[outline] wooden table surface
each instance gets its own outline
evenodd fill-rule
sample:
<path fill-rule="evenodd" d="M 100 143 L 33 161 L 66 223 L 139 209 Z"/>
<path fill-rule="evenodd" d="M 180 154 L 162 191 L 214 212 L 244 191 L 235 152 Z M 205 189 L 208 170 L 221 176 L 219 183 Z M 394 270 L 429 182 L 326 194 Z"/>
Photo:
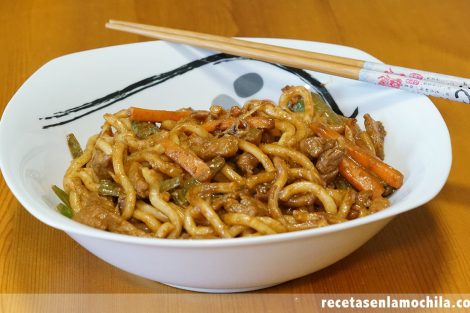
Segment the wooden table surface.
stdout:
<path fill-rule="evenodd" d="M 470 1 L 414 0 L 351 1 L 347 0 L 271 0 L 210 0 L 189 1 L 184 0 L 128 1 L 21 0 L 0 2 L 0 113 L 24 80 L 47 61 L 65 54 L 95 48 L 148 40 L 142 37 L 104 29 L 104 22 L 110 18 L 126 20 L 231 36 L 290 38 L 326 42 L 352 46 L 366 51 L 387 63 L 470 77 L 470 18 Z M 470 293 L 470 168 L 467 164 L 470 153 L 470 105 L 432 98 L 447 124 L 452 142 L 453 165 L 446 185 L 432 201 L 395 219 L 381 232 L 357 251 L 334 265 L 311 275 L 258 292 L 287 294 L 326 293 Z M 14 197 L 0 175 L 0 293 L 133 293 L 182 294 L 189 293 L 128 274 L 102 261 L 85 250 L 62 232 L 44 225 L 29 214 Z"/>

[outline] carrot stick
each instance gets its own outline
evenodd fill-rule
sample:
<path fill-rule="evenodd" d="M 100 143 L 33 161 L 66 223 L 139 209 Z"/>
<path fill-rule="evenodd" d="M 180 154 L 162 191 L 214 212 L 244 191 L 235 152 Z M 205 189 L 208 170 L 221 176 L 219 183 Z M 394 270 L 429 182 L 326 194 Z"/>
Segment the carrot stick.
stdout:
<path fill-rule="evenodd" d="M 359 191 L 368 190 L 372 190 L 372 197 L 375 198 L 379 197 L 384 193 L 384 188 L 379 179 L 369 173 L 368 171 L 348 157 L 344 157 L 339 165 L 339 171 L 342 176 L 352 185 Z"/>
<path fill-rule="evenodd" d="M 189 111 L 174 111 L 156 110 L 146 109 L 134 107 L 129 107 L 128 113 L 130 120 L 137 121 L 160 122 L 167 120 L 172 120 L 177 121 L 188 116 L 193 112 Z"/>
<path fill-rule="evenodd" d="M 348 140 L 345 140 L 345 146 L 347 155 L 348 155 L 365 168 L 373 172 L 375 175 L 379 177 L 389 185 L 395 188 L 400 188 L 403 183 L 403 174 L 376 157 L 371 155 L 363 149 Z M 341 137 L 341 135 L 335 131 L 320 123 L 313 123 L 309 126 L 315 133 L 321 137 L 331 139 L 337 139 Z"/>
<path fill-rule="evenodd" d="M 318 122 L 314 122 L 309 125 L 310 127 L 318 136 L 329 139 L 333 139 L 335 140 L 342 136 L 337 132 L 329 128 L 325 125 Z"/>
<path fill-rule="evenodd" d="M 355 145 L 351 144 L 346 144 L 346 153 L 365 168 L 371 171 L 379 177 L 389 185 L 395 188 L 400 188 L 403 183 L 403 175 L 397 170 L 382 161 L 376 157 L 369 154 L 361 148 Z"/>
<path fill-rule="evenodd" d="M 210 169 L 207 164 L 203 161 L 191 151 L 182 148 L 174 143 L 170 139 L 165 139 L 160 142 L 164 149 L 165 149 L 164 153 L 171 159 L 178 164 L 194 177 L 198 180 L 202 182 L 207 180 L 211 177 L 211 173 Z"/>

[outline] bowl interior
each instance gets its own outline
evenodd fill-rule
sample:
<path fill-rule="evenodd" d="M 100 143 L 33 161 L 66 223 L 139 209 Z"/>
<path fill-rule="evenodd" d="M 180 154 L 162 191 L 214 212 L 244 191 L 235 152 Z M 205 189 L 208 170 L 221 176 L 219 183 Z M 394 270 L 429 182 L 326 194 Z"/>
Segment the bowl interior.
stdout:
<path fill-rule="evenodd" d="M 314 90 L 326 86 L 341 111 L 349 117 L 357 108 L 360 122 L 364 113 L 370 113 L 374 119 L 382 120 L 387 131 L 385 150 L 387 162 L 405 174 L 405 184 L 391 197 L 392 207 L 368 217 L 339 225 L 308 231 L 309 233 L 332 231 L 392 216 L 425 203 L 437 194 L 445 182 L 450 169 L 451 153 L 449 134 L 442 117 L 430 100 L 426 97 L 314 72 L 299 71 L 258 61 L 235 58 L 205 50 L 162 42 L 146 42 L 137 44 L 118 46 L 76 53 L 53 60 L 45 65 L 26 81 L 7 106 L 0 123 L 0 163 L 6 182 L 20 202 L 35 216 L 49 225 L 74 233 L 113 238 L 124 237 L 95 230 L 67 219 L 54 210 L 57 200 L 50 190 L 52 184 L 61 184 L 63 175 L 70 161 L 64 137 L 72 132 L 84 146 L 89 136 L 98 132 L 104 112 L 113 112 L 132 106 L 167 109 L 186 107 L 205 109 L 212 103 L 220 103 L 224 105 L 241 104 L 252 98 L 278 99 L 281 88 L 287 85 L 305 85 Z M 255 39 L 263 42 L 373 61 L 378 60 L 363 52 L 349 47 L 312 42 L 271 39 Z"/>

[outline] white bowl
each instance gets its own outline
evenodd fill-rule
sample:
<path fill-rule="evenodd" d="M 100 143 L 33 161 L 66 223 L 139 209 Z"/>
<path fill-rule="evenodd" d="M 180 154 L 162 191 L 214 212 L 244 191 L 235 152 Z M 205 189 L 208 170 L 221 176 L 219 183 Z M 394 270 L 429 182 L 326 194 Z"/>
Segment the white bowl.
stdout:
<path fill-rule="evenodd" d="M 64 231 L 88 250 L 100 258 L 121 269 L 152 280 L 185 289 L 210 292 L 230 292 L 252 290 L 274 285 L 317 271 L 343 258 L 362 245 L 390 221 L 395 215 L 419 206 L 433 198 L 443 186 L 449 173 L 451 162 L 451 146 L 447 128 L 439 112 L 428 98 L 421 96 L 313 72 L 289 72 L 288 69 L 257 61 L 234 59 L 219 56 L 206 58 L 215 52 L 161 42 L 146 42 L 75 53 L 50 61 L 29 78 L 14 96 L 5 110 L 0 126 L 0 164 L 5 180 L 16 197 L 29 212 L 46 224 Z M 99 130 L 103 114 L 132 106 L 155 107 L 170 109 L 180 107 L 207 108 L 214 98 L 242 103 L 249 98 L 266 98 L 277 100 L 284 85 L 311 85 L 307 79 L 311 75 L 326 85 L 344 114 L 350 116 L 358 107 L 360 116 L 367 112 L 383 122 L 388 133 L 385 147 L 386 161 L 405 174 L 404 186 L 391 197 L 391 207 L 372 215 L 344 223 L 317 229 L 252 238 L 201 240 L 177 240 L 138 238 L 101 231 L 78 223 L 63 216 L 54 209 L 58 201 L 49 188 L 53 184 L 60 184 L 70 158 L 64 139 L 67 133 L 73 132 L 82 143 Z M 367 60 L 378 60 L 363 52 L 349 47 L 313 42 L 271 39 L 255 39 L 258 41 Z M 106 98 L 60 117 L 41 119 L 109 95 L 117 90 L 123 90 Z M 136 85 L 124 88 L 147 78 L 145 88 Z M 43 128 L 55 123 L 65 123 L 53 127 Z"/>

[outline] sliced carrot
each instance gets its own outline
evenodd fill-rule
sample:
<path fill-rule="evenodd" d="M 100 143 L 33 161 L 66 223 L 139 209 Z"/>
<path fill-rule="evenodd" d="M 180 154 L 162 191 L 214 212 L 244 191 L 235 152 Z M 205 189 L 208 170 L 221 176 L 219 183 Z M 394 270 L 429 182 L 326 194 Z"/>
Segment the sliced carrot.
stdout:
<path fill-rule="evenodd" d="M 403 185 L 403 174 L 378 158 L 370 154 L 366 151 L 348 140 L 345 140 L 345 146 L 347 155 L 348 155 L 365 168 L 371 171 L 392 187 L 399 188 Z M 315 133 L 321 137 L 331 139 L 337 139 L 341 137 L 341 135 L 335 131 L 320 123 L 313 123 L 309 126 Z"/>
<path fill-rule="evenodd" d="M 270 129 L 274 128 L 275 124 L 273 119 L 265 117 L 255 116 L 251 116 L 244 119 L 246 120 L 247 124 L 254 128 L 261 129 Z"/>
<path fill-rule="evenodd" d="M 134 107 L 130 107 L 128 110 L 129 118 L 134 121 L 161 122 L 167 120 L 172 120 L 177 121 L 188 116 L 193 112 L 189 111 L 175 111 L 155 110 L 139 108 Z"/>
<path fill-rule="evenodd" d="M 356 145 L 350 144 L 346 144 L 346 153 L 365 168 L 371 171 L 379 177 L 389 185 L 395 188 L 400 188 L 403 183 L 403 174 L 389 165 L 385 163 L 376 157 L 369 154 L 364 150 Z"/>
<path fill-rule="evenodd" d="M 329 128 L 325 125 L 321 123 L 317 122 L 314 122 L 309 125 L 310 127 L 318 136 L 329 139 L 337 139 L 342 136 L 337 132 Z"/>
<path fill-rule="evenodd" d="M 379 179 L 374 176 L 361 166 L 356 163 L 348 157 L 344 157 L 339 165 L 339 171 L 342 176 L 352 185 L 358 190 L 361 191 L 368 190 L 372 191 L 373 198 L 379 197 L 384 193 L 384 188 Z"/>
<path fill-rule="evenodd" d="M 178 164 L 195 178 L 200 181 L 203 182 L 207 180 L 211 177 L 211 173 L 210 169 L 207 164 L 196 155 L 192 151 L 184 149 L 174 143 L 170 139 L 166 139 L 160 142 L 164 149 L 165 149 L 164 153 L 171 159 Z"/>

